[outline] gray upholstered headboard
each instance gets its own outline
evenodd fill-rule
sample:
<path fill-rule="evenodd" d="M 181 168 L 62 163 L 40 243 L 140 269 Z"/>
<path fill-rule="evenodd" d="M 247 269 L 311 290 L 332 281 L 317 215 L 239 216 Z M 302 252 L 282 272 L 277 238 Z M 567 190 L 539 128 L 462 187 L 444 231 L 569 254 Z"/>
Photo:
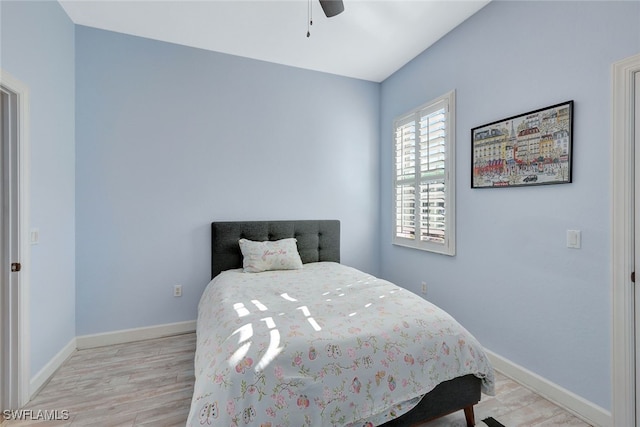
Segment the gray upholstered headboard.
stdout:
<path fill-rule="evenodd" d="M 297 239 L 298 250 L 303 263 L 326 261 L 340 262 L 340 222 L 336 220 L 286 220 L 284 221 L 252 221 L 212 222 L 212 229 L 211 254 L 212 278 L 222 271 L 242 267 L 242 256 L 238 241 L 242 238 L 255 241 L 276 240 L 293 237 Z"/>

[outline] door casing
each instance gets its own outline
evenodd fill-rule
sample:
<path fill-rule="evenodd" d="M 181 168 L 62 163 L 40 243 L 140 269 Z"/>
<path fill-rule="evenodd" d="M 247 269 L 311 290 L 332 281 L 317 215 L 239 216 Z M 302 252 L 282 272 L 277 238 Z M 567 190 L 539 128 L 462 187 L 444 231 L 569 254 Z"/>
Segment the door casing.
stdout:
<path fill-rule="evenodd" d="M 634 335 L 635 343 L 635 399 L 635 407 L 636 425 L 640 425 L 640 381 L 638 377 L 640 370 L 640 351 L 637 350 L 640 348 L 640 292 L 637 292 L 634 285 L 635 297 L 634 305 L 635 315 L 635 331 Z M 640 173 L 635 173 L 635 202 L 634 225 L 635 229 L 634 262 L 635 267 L 640 266 L 640 222 L 639 218 L 640 210 Z M 632 111 L 634 115 L 634 147 L 640 147 L 640 69 L 634 73 L 635 77 L 634 82 L 634 99 Z M 636 155 L 634 172 L 640 170 L 640 149 L 635 149 Z"/>

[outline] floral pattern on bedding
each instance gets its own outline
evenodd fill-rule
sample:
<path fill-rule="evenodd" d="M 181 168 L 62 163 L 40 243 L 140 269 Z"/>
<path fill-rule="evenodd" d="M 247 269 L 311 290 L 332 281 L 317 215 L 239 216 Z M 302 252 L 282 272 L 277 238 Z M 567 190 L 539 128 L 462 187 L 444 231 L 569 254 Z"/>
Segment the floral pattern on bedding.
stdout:
<path fill-rule="evenodd" d="M 475 338 L 443 310 L 407 290 L 349 267 L 334 263 L 312 263 L 299 270 L 277 271 L 249 274 L 234 270 L 221 273 L 207 287 L 199 303 L 195 365 L 196 382 L 187 426 L 256 426 L 260 427 L 339 426 L 374 426 L 401 415 L 417 404 L 420 398 L 440 383 L 465 374 L 474 374 L 482 379 L 483 392 L 493 395 L 494 383 L 493 370 L 482 348 Z"/>

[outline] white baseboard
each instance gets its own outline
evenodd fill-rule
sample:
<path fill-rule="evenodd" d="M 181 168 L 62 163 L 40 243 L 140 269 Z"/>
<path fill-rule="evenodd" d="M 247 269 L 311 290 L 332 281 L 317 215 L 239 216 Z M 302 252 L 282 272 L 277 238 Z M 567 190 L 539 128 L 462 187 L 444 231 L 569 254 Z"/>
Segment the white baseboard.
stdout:
<path fill-rule="evenodd" d="M 31 399 L 46 383 L 55 372 L 67 359 L 76 349 L 76 339 L 74 336 L 67 345 L 60 350 L 39 372 L 31 378 L 29 388 L 29 399 Z"/>
<path fill-rule="evenodd" d="M 535 392 L 543 397 L 564 408 L 593 426 L 608 427 L 612 426 L 613 421 L 611 413 L 603 408 L 548 380 L 494 353 L 489 350 L 485 349 L 488 356 L 495 369 L 503 374 Z"/>
<path fill-rule="evenodd" d="M 85 335 L 76 337 L 76 344 L 78 349 L 84 349 L 138 341 L 165 337 L 193 332 L 196 330 L 196 320 L 167 324 L 122 330 L 97 334 Z"/>

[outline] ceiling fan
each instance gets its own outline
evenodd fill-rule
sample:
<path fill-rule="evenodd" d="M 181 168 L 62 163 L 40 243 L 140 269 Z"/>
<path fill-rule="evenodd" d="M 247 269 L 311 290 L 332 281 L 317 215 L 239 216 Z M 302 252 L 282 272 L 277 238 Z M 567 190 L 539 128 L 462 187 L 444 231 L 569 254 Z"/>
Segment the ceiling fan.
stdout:
<path fill-rule="evenodd" d="M 344 11 L 344 5 L 342 0 L 319 0 L 321 6 L 326 17 L 328 18 L 336 16 Z M 310 26 L 313 25 L 311 0 L 308 0 L 308 25 L 307 38 L 311 37 L 310 36 Z"/>
<path fill-rule="evenodd" d="M 338 15 L 344 11 L 344 5 L 342 0 L 319 0 L 322 8 L 327 18 L 328 17 L 332 17 Z"/>

